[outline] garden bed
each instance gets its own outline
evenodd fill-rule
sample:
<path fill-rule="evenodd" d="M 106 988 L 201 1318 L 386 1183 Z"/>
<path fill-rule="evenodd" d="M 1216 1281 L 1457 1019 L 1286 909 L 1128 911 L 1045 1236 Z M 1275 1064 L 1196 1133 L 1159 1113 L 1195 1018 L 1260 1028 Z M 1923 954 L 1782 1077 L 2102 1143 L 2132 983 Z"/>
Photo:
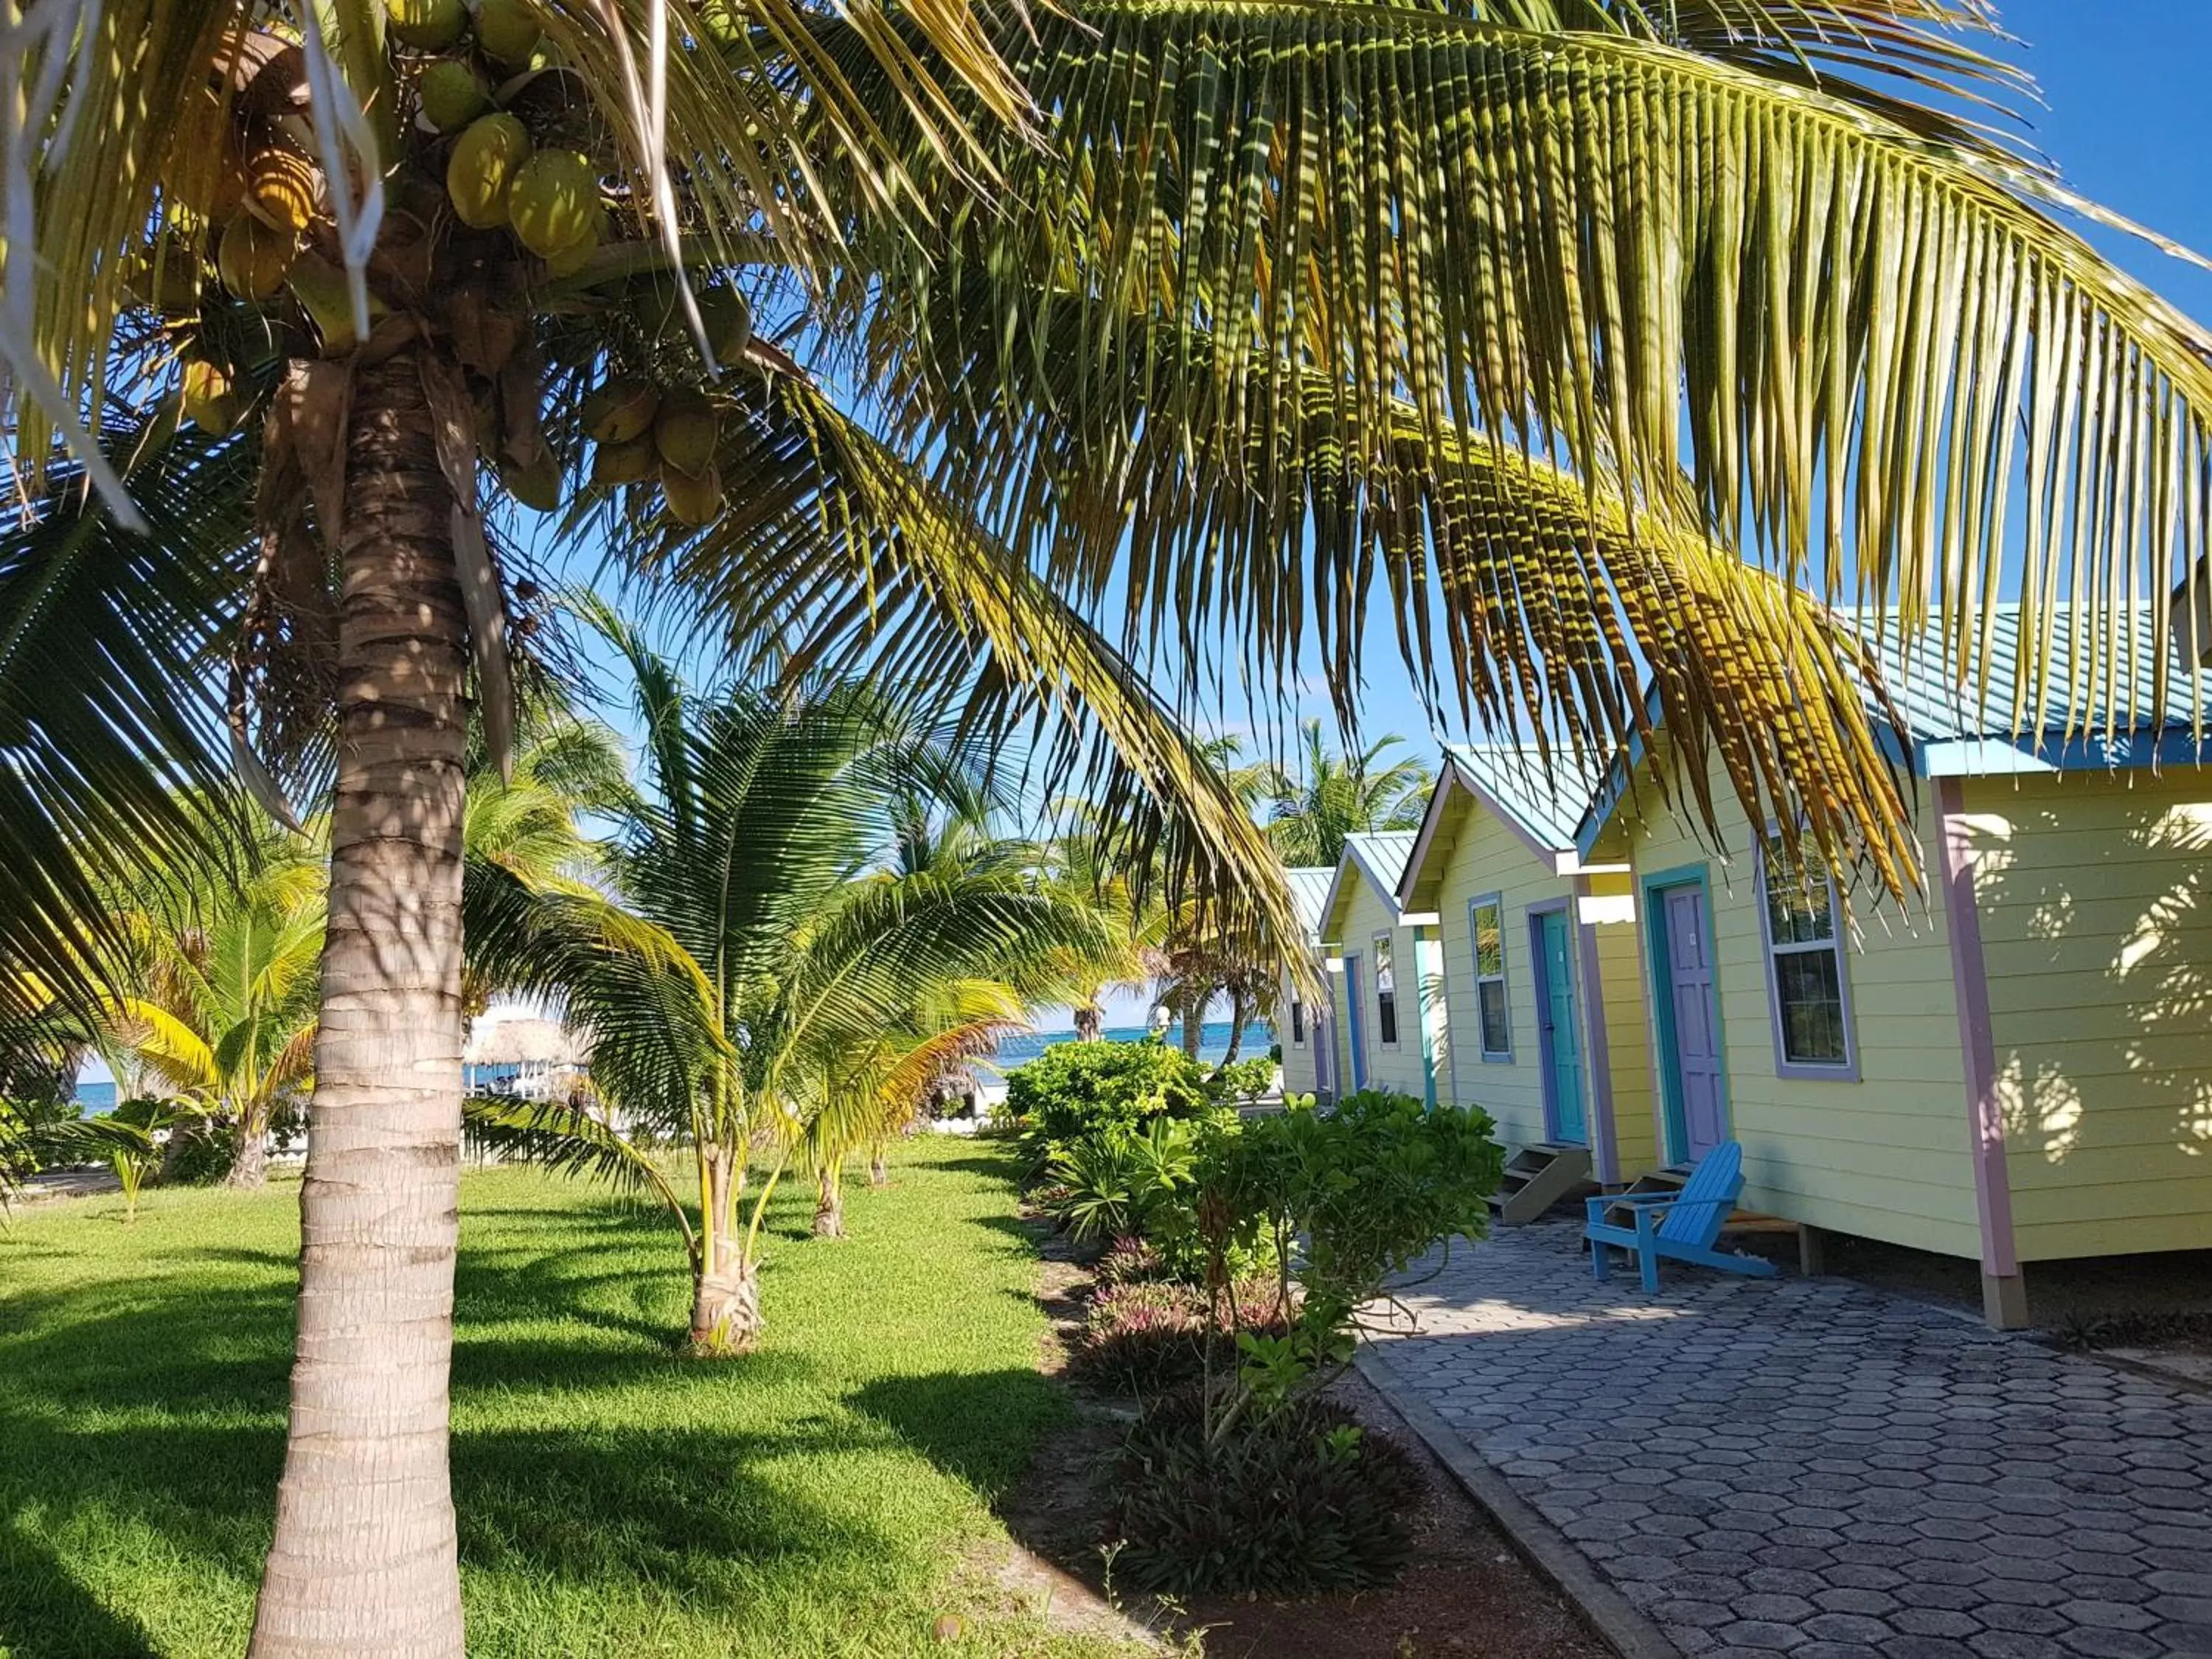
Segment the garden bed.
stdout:
<path fill-rule="evenodd" d="M 1085 1387 L 1066 1371 L 1067 1357 L 1082 1328 L 1092 1276 L 1042 1220 L 1034 1224 L 1043 1261 L 1040 1295 L 1053 1326 L 1039 1364 L 1066 1390 L 1073 1409 L 1070 1425 L 1048 1439 L 1001 1502 L 1001 1515 L 1018 1541 L 1064 1571 L 1098 1607 L 1116 1603 L 1172 1641 L 1199 1634 L 1206 1659 L 1605 1659 L 1612 1650 L 1587 1628 L 1552 1585 L 1527 1565 L 1446 1470 L 1397 1420 L 1382 1397 L 1355 1372 L 1334 1383 L 1328 1397 L 1355 1413 L 1370 1434 L 1390 1436 L 1418 1466 L 1426 1492 L 1413 1528 L 1413 1559 L 1401 1577 L 1389 1585 L 1359 1591 L 1299 1597 L 1200 1596 L 1171 1606 L 1119 1593 L 1103 1549 L 1109 1499 L 1104 1476 L 1135 1413 L 1125 1401 Z"/>

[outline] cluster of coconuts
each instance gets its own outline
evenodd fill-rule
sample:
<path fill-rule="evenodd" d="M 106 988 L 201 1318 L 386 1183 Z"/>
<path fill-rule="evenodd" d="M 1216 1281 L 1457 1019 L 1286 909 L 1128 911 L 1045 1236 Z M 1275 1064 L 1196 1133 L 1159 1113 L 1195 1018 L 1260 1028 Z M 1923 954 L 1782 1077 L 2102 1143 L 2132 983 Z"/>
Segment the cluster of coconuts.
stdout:
<path fill-rule="evenodd" d="M 667 511 L 678 524 L 701 527 L 718 515 L 723 501 L 722 482 L 714 458 L 720 440 L 720 420 L 713 400 L 693 386 L 661 385 L 643 377 L 617 375 L 585 397 L 580 411 L 581 428 L 594 445 L 589 477 L 592 487 L 605 490 L 658 481 Z M 742 298 L 731 289 L 715 289 L 697 296 L 708 343 L 720 362 L 734 362 L 744 352 L 750 335 L 750 317 Z"/>

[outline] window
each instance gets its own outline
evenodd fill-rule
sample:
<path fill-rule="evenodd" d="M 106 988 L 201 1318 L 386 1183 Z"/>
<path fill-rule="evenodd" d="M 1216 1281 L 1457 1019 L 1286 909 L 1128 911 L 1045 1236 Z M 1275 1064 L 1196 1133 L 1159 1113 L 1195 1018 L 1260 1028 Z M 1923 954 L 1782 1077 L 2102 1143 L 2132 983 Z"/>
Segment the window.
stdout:
<path fill-rule="evenodd" d="M 1806 865 L 1802 871 L 1790 860 L 1778 836 L 1762 838 L 1759 868 L 1778 1071 L 1849 1076 L 1854 1065 L 1840 945 L 1835 925 L 1835 894 L 1829 872 L 1814 850 L 1800 843 Z"/>
<path fill-rule="evenodd" d="M 1305 1042 L 1305 1029 L 1304 1011 L 1302 1000 L 1294 998 L 1291 1002 L 1290 1010 L 1292 1043 L 1293 1047 L 1303 1048 Z"/>
<path fill-rule="evenodd" d="M 1474 899 L 1469 905 L 1470 931 L 1473 941 L 1480 1054 L 1486 1060 L 1511 1059 L 1511 1047 L 1505 975 L 1502 899 L 1497 894 Z"/>
<path fill-rule="evenodd" d="M 1388 933 L 1377 933 L 1372 939 L 1378 1015 L 1378 1038 L 1384 1045 L 1396 1045 L 1398 1034 L 1391 938 Z"/>

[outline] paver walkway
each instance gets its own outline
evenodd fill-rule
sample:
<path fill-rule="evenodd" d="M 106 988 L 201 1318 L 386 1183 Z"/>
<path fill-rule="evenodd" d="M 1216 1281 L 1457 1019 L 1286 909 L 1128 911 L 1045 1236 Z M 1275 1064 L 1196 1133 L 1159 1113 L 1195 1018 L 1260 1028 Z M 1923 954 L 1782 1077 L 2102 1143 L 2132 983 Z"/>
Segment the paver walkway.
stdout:
<path fill-rule="evenodd" d="M 1378 1344 L 1386 1386 L 1417 1395 L 1689 1654 L 1787 1653 L 1798 1659 L 2129 1659 L 2212 1655 L 2212 1397 L 1993 1332 L 1953 1312 L 1834 1279 L 1749 1281 L 1668 1265 L 1662 1293 L 1647 1298 L 1631 1274 L 1595 1284 L 1572 1223 L 1547 1222 L 1498 1234 L 1405 1297 L 1421 1329 Z"/>

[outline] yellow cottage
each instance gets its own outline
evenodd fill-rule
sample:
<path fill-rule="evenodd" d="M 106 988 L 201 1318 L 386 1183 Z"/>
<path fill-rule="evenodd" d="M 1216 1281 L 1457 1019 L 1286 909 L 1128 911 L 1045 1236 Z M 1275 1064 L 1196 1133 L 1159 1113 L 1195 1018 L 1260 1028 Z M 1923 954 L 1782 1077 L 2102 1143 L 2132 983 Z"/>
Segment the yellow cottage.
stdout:
<path fill-rule="evenodd" d="M 1720 781 L 1718 845 L 1669 808 L 1650 781 L 1650 755 L 1619 768 L 1574 833 L 1575 856 L 1595 872 L 1630 866 L 1638 999 L 1607 997 L 1617 1135 L 1629 1116 L 1618 1057 L 1633 1046 L 1648 1058 L 1650 1130 L 1659 1162 L 1680 1164 L 1731 1138 L 1745 1150 L 1745 1206 L 1825 1230 L 1979 1260 L 1990 1323 L 2027 1322 L 2026 1265 L 2040 1260 L 2212 1247 L 2212 772 L 2187 728 L 2124 732 L 2111 743 L 2051 732 L 2014 740 L 2009 672 L 1999 672 L 1984 703 L 1965 708 L 1938 672 L 1888 652 L 1887 675 L 1915 734 L 1897 753 L 1918 781 L 1932 896 L 1910 914 L 1863 904 L 1862 938 L 1847 939 L 1833 881 L 1771 868 L 1771 824 L 1753 825 Z M 2002 671 L 2015 660 L 2018 616 L 2000 617 L 1995 653 Z M 2150 665 L 2148 628 L 2138 657 L 2147 705 Z"/>
<path fill-rule="evenodd" d="M 1399 1091 L 1433 1102 L 1444 1033 L 1442 1007 L 1429 1000 L 1434 946 L 1401 911 L 1395 889 L 1415 838 L 1411 831 L 1352 834 L 1324 897 L 1318 933 L 1326 975 L 1332 988 L 1331 1035 L 1336 1066 L 1333 1094 L 1371 1088 Z"/>
<path fill-rule="evenodd" d="M 1336 1058 L 1332 1036 L 1334 1013 L 1329 1005 L 1309 1006 L 1299 985 L 1285 968 L 1279 978 L 1275 1030 L 1281 1052 L 1282 1088 L 1285 1093 L 1333 1095 L 1336 1090 Z M 1336 874 L 1334 868 L 1321 866 L 1291 867 L 1285 872 L 1305 933 L 1304 945 L 1312 963 L 1321 964 L 1321 933 L 1323 910 Z"/>

